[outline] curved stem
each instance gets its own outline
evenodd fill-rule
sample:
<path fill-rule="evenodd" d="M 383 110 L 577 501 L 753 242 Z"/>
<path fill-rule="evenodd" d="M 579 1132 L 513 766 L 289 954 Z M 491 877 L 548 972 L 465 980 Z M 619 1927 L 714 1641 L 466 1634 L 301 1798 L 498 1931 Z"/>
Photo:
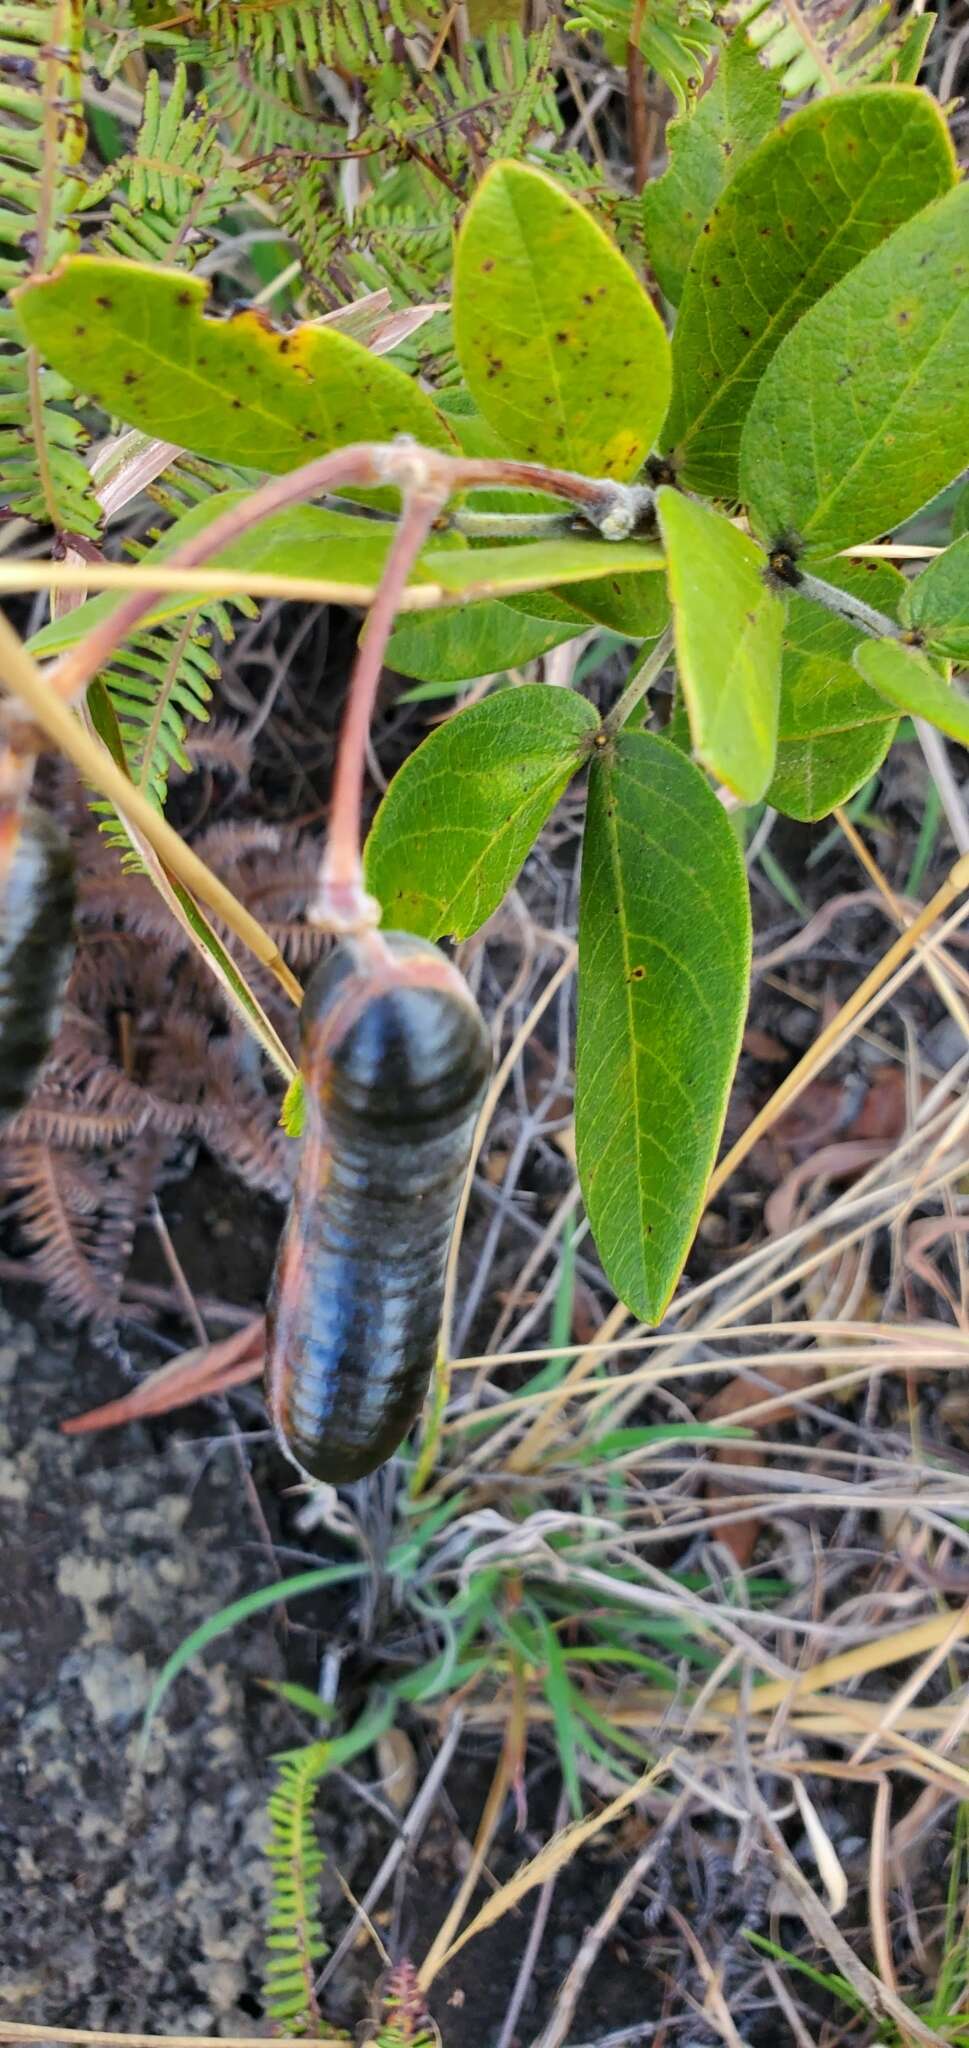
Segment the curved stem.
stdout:
<path fill-rule="evenodd" d="M 326 844 L 317 887 L 308 909 L 308 919 L 332 931 L 349 931 L 380 922 L 380 905 L 364 891 L 361 854 L 361 815 L 367 742 L 387 643 L 412 567 L 445 500 L 443 489 L 405 494 L 402 512 L 376 596 L 358 646 L 339 740 Z"/>
<path fill-rule="evenodd" d="M 647 487 L 594 478 L 514 460 L 452 457 L 416 445 L 404 439 L 394 443 L 361 443 L 338 449 L 280 477 L 272 478 L 166 559 L 165 572 L 202 566 L 276 512 L 341 488 L 387 486 L 437 495 L 442 504 L 455 493 L 478 486 L 538 489 L 570 501 L 604 538 L 618 541 L 645 530 L 652 516 L 653 492 Z M 153 605 L 157 591 L 152 586 L 132 593 L 53 666 L 48 681 L 61 697 L 71 702 L 100 670 Z"/>

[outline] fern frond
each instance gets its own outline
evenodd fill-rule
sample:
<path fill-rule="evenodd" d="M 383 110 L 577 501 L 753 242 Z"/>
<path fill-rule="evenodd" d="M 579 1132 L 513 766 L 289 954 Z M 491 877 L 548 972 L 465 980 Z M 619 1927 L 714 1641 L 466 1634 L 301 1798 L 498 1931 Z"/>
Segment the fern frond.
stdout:
<path fill-rule="evenodd" d="M 76 171 L 86 144 L 81 106 L 80 47 L 83 9 L 78 0 L 1 0 L 0 11 L 0 286 L 7 293 L 33 269 L 48 269 L 77 242 L 74 214 L 85 187 Z M 99 512 L 90 477 L 80 452 L 87 438 L 81 423 L 60 408 L 71 392 L 68 383 L 45 368 L 35 350 L 24 345 L 10 303 L 0 308 L 0 502 L 25 517 L 91 537 L 99 531 Z"/>
<path fill-rule="evenodd" d="M 618 43 L 616 54 L 624 53 L 639 21 L 637 44 L 646 63 L 666 83 L 682 111 L 697 97 L 705 69 L 721 41 L 712 0 L 650 0 L 645 8 L 636 4 L 636 0 L 576 0 L 576 11 L 566 19 L 566 28 L 579 34 L 598 33 L 604 37 L 608 48 Z"/>
<path fill-rule="evenodd" d="M 185 747 L 189 724 L 208 722 L 210 702 L 221 671 L 212 643 L 230 644 L 234 636 L 233 613 L 253 618 L 259 607 L 244 595 L 227 602 L 213 599 L 182 618 L 164 621 L 134 633 L 99 677 L 108 693 L 129 774 L 157 809 L 164 811 L 171 768 L 190 774 L 193 765 Z M 174 518 L 209 495 L 239 482 L 237 474 L 223 467 L 183 457 L 151 487 L 150 494 Z M 142 865 L 112 804 L 95 797 L 90 806 L 108 843 L 120 850 L 126 869 L 134 872 Z M 145 544 L 132 542 L 128 551 L 137 559 L 144 557 Z"/>
<path fill-rule="evenodd" d="M 299 89 L 299 73 L 279 67 L 274 58 L 266 58 L 262 53 L 213 48 L 205 64 L 208 98 L 230 136 L 233 150 L 240 156 L 258 156 L 284 146 L 307 148 L 319 143 L 320 122 L 316 115 L 308 112 Z"/>
<path fill-rule="evenodd" d="M 499 38 L 497 30 L 491 29 L 488 38 L 488 52 L 494 77 L 504 68 L 515 99 L 508 118 L 488 146 L 488 157 L 494 160 L 519 156 L 536 127 L 548 130 L 553 136 L 562 133 L 563 124 L 556 95 L 553 57 L 556 29 L 555 19 L 550 19 L 539 33 L 526 40 L 518 29 Z"/>
<path fill-rule="evenodd" d="M 128 1181 L 114 1175 L 104 1161 L 94 1158 L 82 1169 L 77 1160 L 40 1141 L 4 1147 L 3 1181 L 18 1196 L 15 1219 L 32 1250 L 25 1266 L 53 1290 L 59 1300 L 81 1316 L 100 1320 L 111 1319 L 115 1312 L 127 1247 L 129 1252 L 138 1218 Z M 154 1148 L 142 1138 L 128 1157 L 155 1164 Z"/>
<path fill-rule="evenodd" d="M 273 2020 L 285 2023 L 287 2033 L 320 2032 L 321 2018 L 314 1987 L 315 1965 L 328 1952 L 319 1919 L 318 1882 L 325 1859 L 314 1834 L 313 1817 L 316 1789 L 327 1767 L 330 1745 L 319 1742 L 277 1757 L 277 1780 L 267 1806 L 273 1830 L 267 1851 L 272 1873 L 272 1900 L 268 1924 L 265 1993 L 267 2009 Z"/>
<path fill-rule="evenodd" d="M 117 193 L 109 218 L 93 245 L 100 252 L 159 264 L 189 266 L 213 244 L 206 231 L 232 204 L 236 192 L 215 122 L 204 96 L 188 107 L 187 67 L 178 64 L 165 100 L 157 71 L 147 72 L 142 123 L 132 153 L 115 161 L 86 193 L 84 212 L 100 206 L 111 192 Z"/>
<path fill-rule="evenodd" d="M 465 197 L 469 148 L 480 163 L 521 152 L 532 140 L 547 148 L 562 129 L 552 64 L 553 20 L 537 34 L 526 38 L 517 26 L 489 32 L 483 42 L 468 46 L 463 71 L 445 54 L 434 70 L 419 68 L 405 59 L 383 62 L 366 77 L 368 116 L 351 148 L 365 166 L 380 165 L 355 208 L 352 221 L 346 219 L 337 184 L 338 165 L 322 152 L 332 144 L 336 153 L 345 145 L 341 130 L 311 151 L 279 155 L 258 173 L 273 200 L 279 226 L 299 247 L 306 280 L 328 306 L 370 289 L 389 286 L 396 303 L 417 303 L 443 291 L 449 274 L 454 222 Z"/>
<path fill-rule="evenodd" d="M 859 0 L 804 0 L 795 11 L 783 5 L 783 0 L 755 0 L 751 7 L 742 2 L 734 18 L 745 27 L 750 41 L 770 68 L 781 73 L 785 97 L 795 98 L 835 82 L 840 88 L 871 83 L 897 73 L 913 79 L 934 17 L 905 17 L 884 28 L 891 15 L 890 0 L 874 0 L 874 4 L 859 6 Z M 905 64 L 906 51 L 914 63 Z"/>

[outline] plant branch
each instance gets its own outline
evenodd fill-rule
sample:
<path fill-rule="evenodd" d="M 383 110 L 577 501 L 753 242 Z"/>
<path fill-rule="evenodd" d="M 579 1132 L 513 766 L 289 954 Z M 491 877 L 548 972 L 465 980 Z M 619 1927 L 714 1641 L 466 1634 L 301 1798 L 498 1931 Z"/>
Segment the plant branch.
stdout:
<path fill-rule="evenodd" d="M 900 639 L 902 628 L 887 615 L 839 587 L 798 568 L 795 562 L 780 549 L 771 555 L 767 576 L 772 586 L 784 592 L 792 590 L 801 596 L 819 604 L 871 636 Z"/>
<path fill-rule="evenodd" d="M 657 680 L 667 665 L 673 649 L 673 627 L 669 625 L 635 667 L 620 697 L 602 722 L 602 733 L 610 738 L 615 736 L 626 723 L 634 709 Z"/>
<path fill-rule="evenodd" d="M 627 115 L 628 135 L 635 193 L 641 192 L 649 179 L 650 158 L 646 101 L 646 68 L 640 41 L 646 9 L 646 0 L 634 0 L 634 4 L 626 53 Z"/>
<path fill-rule="evenodd" d="M 73 763 L 80 775 L 133 821 L 166 866 L 192 893 L 200 898 L 268 968 L 297 1005 L 303 1000 L 301 986 L 282 958 L 273 939 L 180 837 L 112 758 L 106 747 L 82 726 L 78 718 L 55 693 L 5 619 L 0 614 L 0 683 L 27 707 L 35 723 Z"/>
<path fill-rule="evenodd" d="M 800 594 L 818 603 L 874 637 L 900 638 L 902 628 L 887 615 L 838 587 L 805 572 L 800 572 L 797 588 Z"/>
<path fill-rule="evenodd" d="M 648 487 L 588 477 L 517 460 L 453 457 L 420 447 L 403 437 L 392 444 L 362 443 L 339 449 L 268 482 L 218 518 L 165 562 L 166 582 L 134 591 L 56 664 L 49 680 L 60 696 L 72 701 L 101 669 L 151 608 L 160 589 L 173 587 L 169 579 L 180 570 L 202 566 L 273 514 L 341 488 L 379 486 L 418 490 L 437 496 L 442 504 L 455 493 L 478 486 L 539 489 L 572 503 L 588 524 L 609 540 L 622 540 L 647 529 L 652 515 L 653 493 Z"/>
<path fill-rule="evenodd" d="M 575 521 L 569 514 L 552 513 L 538 514 L 505 514 L 474 511 L 460 506 L 450 516 L 449 525 L 469 538 L 486 539 L 552 538 L 566 536 L 574 531 Z"/>

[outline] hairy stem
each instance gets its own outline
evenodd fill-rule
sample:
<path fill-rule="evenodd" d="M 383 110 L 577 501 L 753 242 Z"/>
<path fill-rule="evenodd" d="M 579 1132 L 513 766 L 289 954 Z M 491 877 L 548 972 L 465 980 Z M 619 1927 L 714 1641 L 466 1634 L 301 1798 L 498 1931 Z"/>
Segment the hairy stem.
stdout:
<path fill-rule="evenodd" d="M 782 577 L 781 582 L 794 589 L 802 596 L 816 602 L 873 637 L 885 637 L 897 639 L 901 636 L 901 628 L 890 617 L 840 588 L 810 574 L 796 569 L 790 578 Z"/>
<path fill-rule="evenodd" d="M 568 514 L 551 513 L 541 514 L 508 514 L 477 512 L 462 507 L 451 513 L 449 523 L 456 530 L 471 538 L 490 539 L 554 538 L 567 535 L 574 530 L 575 520 Z"/>

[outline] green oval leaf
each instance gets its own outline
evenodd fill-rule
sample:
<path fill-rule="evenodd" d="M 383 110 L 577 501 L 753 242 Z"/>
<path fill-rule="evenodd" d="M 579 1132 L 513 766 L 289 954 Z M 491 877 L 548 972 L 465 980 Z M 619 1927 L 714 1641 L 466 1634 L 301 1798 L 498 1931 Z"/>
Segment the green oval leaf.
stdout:
<path fill-rule="evenodd" d="M 782 666 L 776 767 L 766 800 L 782 813 L 804 822 L 816 821 L 847 800 L 882 764 L 897 729 L 898 719 L 880 696 L 863 683 L 851 660 L 858 641 L 858 628 L 817 603 L 792 592 L 788 605 Z M 852 564 L 843 560 L 823 565 L 825 577 L 887 612 L 893 613 L 906 586 L 903 578 L 886 563 Z"/>
<path fill-rule="evenodd" d="M 854 663 L 864 680 L 880 695 L 899 710 L 927 720 L 964 745 L 969 746 L 969 701 L 944 682 L 927 657 L 897 641 L 869 639 L 855 648 Z"/>
<path fill-rule="evenodd" d="M 829 553 L 889 531 L 927 502 L 969 463 L 969 186 L 963 183 L 900 228 L 807 312 L 777 350 L 758 387 L 741 439 L 740 488 L 760 533 L 771 547 L 782 537 L 797 537 L 810 553 Z"/>
<path fill-rule="evenodd" d="M 416 932 L 430 938 L 466 937 L 492 914 L 515 879 L 534 840 L 571 777 L 588 756 L 599 719 L 589 703 L 566 690 L 545 685 L 532 685 L 501 692 L 454 716 L 412 753 L 394 778 L 380 806 L 365 848 L 365 881 L 382 906 L 384 925 Z"/>
<path fill-rule="evenodd" d="M 584 472 L 627 478 L 634 473 L 652 446 L 667 410 L 670 386 L 669 346 L 662 324 L 637 278 L 601 229 L 565 190 L 543 173 L 518 163 L 498 163 L 488 171 L 469 206 L 458 241 L 454 278 L 454 328 L 459 357 L 470 390 L 483 415 L 514 454 Z"/>
<path fill-rule="evenodd" d="M 635 1314 L 652 1323 L 662 1318 L 689 1250 L 717 1149 L 744 1022 L 750 966 L 750 911 L 743 859 L 727 815 L 695 765 L 661 738 L 626 731 L 592 765 L 582 867 L 576 1113 L 578 1168 L 589 1219 L 609 1281 Z"/>
<path fill-rule="evenodd" d="M 17 317 L 30 341 L 100 407 L 152 435 L 207 457 L 273 472 L 287 471 L 322 453 L 359 440 L 385 441 L 404 431 L 431 447 L 453 451 L 453 440 L 440 414 L 415 379 L 332 327 L 301 326 L 283 333 L 252 309 L 222 319 L 206 316 L 210 286 L 199 277 L 119 260 L 82 256 L 67 259 L 48 277 L 28 284 L 15 293 Z"/>
<path fill-rule="evenodd" d="M 969 531 L 969 484 L 959 492 L 953 511 L 951 531 L 953 541 L 960 538 Z"/>
<path fill-rule="evenodd" d="M 648 256 L 663 293 L 671 303 L 678 306 L 695 241 L 730 176 L 735 173 L 757 145 L 772 132 L 780 113 L 782 95 L 779 81 L 764 68 L 741 28 L 728 37 L 720 54 L 714 80 L 691 111 L 670 121 L 665 132 L 670 165 L 660 178 L 651 180 L 643 191 L 643 221 Z"/>
<path fill-rule="evenodd" d="M 694 748 L 701 761 L 747 804 L 764 795 L 774 767 L 784 614 L 784 602 L 765 584 L 766 561 L 760 549 L 721 514 L 666 487 L 657 493 L 657 507 L 667 555 L 667 574 L 673 607 L 678 673 L 688 712 Z"/>
<path fill-rule="evenodd" d="M 879 86 L 814 101 L 771 135 L 736 173 L 703 229 L 688 271 L 673 340 L 673 399 L 663 438 L 684 484 L 724 499 L 737 496 L 741 431 L 760 378 L 777 347 L 802 314 L 898 226 L 954 184 L 956 160 L 945 124 L 932 99 L 914 87 Z"/>
<path fill-rule="evenodd" d="M 413 616 L 402 621 L 391 636 L 386 650 L 385 663 L 405 676 L 445 684 L 477 679 L 532 660 L 584 632 L 588 622 L 577 612 L 563 620 L 537 617 L 498 601 L 448 608 L 424 617 Z"/>
<path fill-rule="evenodd" d="M 905 624 L 918 631 L 934 650 L 959 662 L 969 661 L 969 532 L 955 541 L 908 585 L 899 610 Z"/>
<path fill-rule="evenodd" d="M 584 584 L 568 585 L 567 602 L 585 616 L 585 624 L 600 624 L 615 633 L 634 640 L 649 640 L 657 638 L 667 625 L 669 618 L 669 602 L 663 576 L 617 575 L 602 577 Z"/>

